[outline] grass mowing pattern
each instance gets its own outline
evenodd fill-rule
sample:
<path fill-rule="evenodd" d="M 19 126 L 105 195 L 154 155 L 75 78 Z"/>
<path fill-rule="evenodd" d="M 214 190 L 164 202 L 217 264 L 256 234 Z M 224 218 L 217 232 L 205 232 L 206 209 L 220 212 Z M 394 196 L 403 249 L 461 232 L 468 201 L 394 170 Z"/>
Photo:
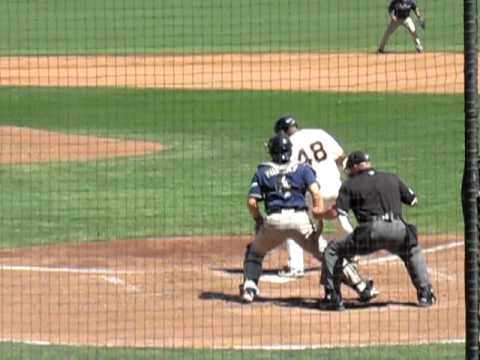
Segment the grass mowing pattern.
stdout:
<path fill-rule="evenodd" d="M 386 0 L 371 0 L 367 3 L 348 0 L 248 0 L 244 1 L 224 0 L 136 0 L 103 0 L 63 1 L 51 0 L 35 1 L 16 0 L 0 2 L 0 54 L 93 54 L 104 53 L 115 54 L 136 53 L 228 52 L 313 51 L 375 51 L 388 23 L 387 4 Z M 426 14 L 428 27 L 425 33 L 420 30 L 427 51 L 463 51 L 462 6 L 453 6 L 449 0 L 421 0 L 418 7 Z M 414 51 L 413 46 L 406 31 L 402 28 L 392 38 L 387 49 L 396 51 Z"/>
<path fill-rule="evenodd" d="M 459 232 L 462 226 L 459 185 L 461 177 L 463 150 L 462 144 L 463 130 L 462 97 L 456 96 L 294 93 L 268 92 L 218 92 L 91 89 L 41 89 L 5 88 L 0 90 L 0 125 L 26 126 L 65 132 L 114 137 L 153 140 L 170 146 L 169 150 L 149 156 L 85 162 L 1 166 L 0 189 L 3 205 L 0 210 L 1 228 L 0 243 L 4 246 L 14 246 L 72 241 L 170 235 L 250 233 L 252 225 L 245 206 L 245 197 L 256 165 L 268 157 L 262 144 L 271 135 L 274 121 L 280 114 L 294 113 L 303 127 L 322 127 L 335 135 L 346 150 L 363 149 L 369 151 L 379 169 L 399 173 L 419 194 L 419 207 L 407 211 L 408 218 L 417 224 L 421 232 Z"/>

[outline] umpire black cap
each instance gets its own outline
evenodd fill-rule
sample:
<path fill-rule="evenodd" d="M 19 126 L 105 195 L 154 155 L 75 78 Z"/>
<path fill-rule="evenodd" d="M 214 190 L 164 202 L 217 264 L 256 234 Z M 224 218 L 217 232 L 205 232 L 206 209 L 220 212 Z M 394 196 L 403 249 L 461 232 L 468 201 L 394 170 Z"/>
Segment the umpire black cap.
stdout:
<path fill-rule="evenodd" d="M 276 133 L 280 133 L 278 132 L 283 131 L 285 132 L 291 127 L 298 127 L 297 120 L 293 117 L 289 115 L 287 116 L 283 116 L 279 118 L 276 122 L 274 128 L 274 132 Z"/>
<path fill-rule="evenodd" d="M 353 166 L 357 165 L 363 162 L 367 162 L 370 161 L 370 157 L 368 153 L 361 151 L 352 151 L 348 156 L 345 167 L 345 171 L 348 175 L 353 167 Z"/>

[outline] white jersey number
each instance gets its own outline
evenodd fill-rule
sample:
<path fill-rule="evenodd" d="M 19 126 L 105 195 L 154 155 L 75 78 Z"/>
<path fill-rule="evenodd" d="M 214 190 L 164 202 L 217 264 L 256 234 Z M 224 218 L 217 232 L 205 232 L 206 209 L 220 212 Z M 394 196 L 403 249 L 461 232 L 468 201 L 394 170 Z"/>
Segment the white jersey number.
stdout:
<path fill-rule="evenodd" d="M 284 198 L 285 199 L 287 199 L 291 197 L 291 186 L 287 179 L 285 175 L 282 175 L 277 178 L 276 189 L 276 191 L 281 194 Z"/>
<path fill-rule="evenodd" d="M 321 162 L 327 158 L 327 155 L 323 145 L 321 141 L 318 141 L 311 143 L 309 147 L 311 151 L 311 157 L 308 155 L 306 151 L 302 148 L 298 153 L 298 161 L 302 163 L 309 163 L 311 166 L 314 160 L 316 162 Z"/>

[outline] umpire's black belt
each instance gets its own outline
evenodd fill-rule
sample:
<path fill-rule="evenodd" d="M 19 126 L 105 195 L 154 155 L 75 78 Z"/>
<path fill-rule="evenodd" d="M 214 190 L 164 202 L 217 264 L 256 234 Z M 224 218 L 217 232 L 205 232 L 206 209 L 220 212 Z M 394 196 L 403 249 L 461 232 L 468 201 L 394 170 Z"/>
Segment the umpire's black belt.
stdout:
<path fill-rule="evenodd" d="M 396 220 L 402 220 L 400 216 L 392 214 L 393 213 L 387 213 L 382 215 L 372 216 L 370 219 L 370 221 L 383 221 L 390 222 Z"/>
<path fill-rule="evenodd" d="M 268 215 L 285 212 L 303 212 L 307 210 L 307 208 L 277 208 L 273 209 L 270 209 L 267 213 Z"/>

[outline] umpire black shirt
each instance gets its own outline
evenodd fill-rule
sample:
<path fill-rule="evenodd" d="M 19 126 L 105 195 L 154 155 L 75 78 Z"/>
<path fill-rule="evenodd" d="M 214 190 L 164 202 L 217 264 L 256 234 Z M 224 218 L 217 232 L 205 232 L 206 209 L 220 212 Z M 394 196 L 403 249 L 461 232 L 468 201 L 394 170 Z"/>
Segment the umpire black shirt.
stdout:
<path fill-rule="evenodd" d="M 371 221 L 374 217 L 381 216 L 390 213 L 398 217 L 402 217 L 402 203 L 413 206 L 416 202 L 416 196 L 414 192 L 404 184 L 397 175 L 378 171 L 371 169 L 356 174 L 343 183 L 339 191 L 339 195 L 336 201 L 337 212 L 341 215 L 347 215 L 349 210 L 353 211 L 358 223 Z"/>

